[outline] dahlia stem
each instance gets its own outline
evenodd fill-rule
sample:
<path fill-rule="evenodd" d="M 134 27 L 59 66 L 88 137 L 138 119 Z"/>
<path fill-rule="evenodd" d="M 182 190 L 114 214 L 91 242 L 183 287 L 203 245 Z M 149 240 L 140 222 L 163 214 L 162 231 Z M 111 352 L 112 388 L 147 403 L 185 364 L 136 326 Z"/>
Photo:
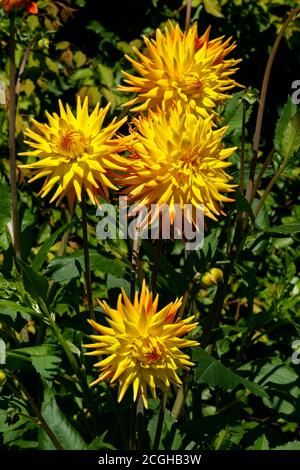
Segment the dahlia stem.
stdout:
<path fill-rule="evenodd" d="M 80 381 L 82 377 L 81 373 L 80 368 L 74 356 L 59 327 L 53 319 L 51 314 L 48 309 L 47 305 L 43 302 L 41 305 L 41 307 L 43 311 L 46 316 L 48 321 L 54 332 L 58 341 L 61 345 L 65 353 L 74 372 Z"/>
<path fill-rule="evenodd" d="M 23 72 L 24 73 L 28 60 L 32 47 L 35 41 L 37 36 L 34 36 L 32 40 L 29 43 L 25 51 L 20 67 L 18 74 L 18 76 L 16 86 L 16 92 L 17 100 L 20 92 L 20 91 L 22 76 Z"/>
<path fill-rule="evenodd" d="M 144 405 L 142 397 L 140 396 L 137 403 L 136 414 L 136 419 L 137 439 L 137 448 L 139 449 L 143 449 L 144 441 L 144 431 L 145 427 L 144 416 Z"/>
<path fill-rule="evenodd" d="M 30 394 L 27 389 L 20 380 L 15 373 L 11 373 L 13 378 L 17 382 L 23 394 L 26 398 L 31 407 L 38 419 L 37 423 L 45 432 L 54 445 L 57 451 L 58 450 L 64 450 L 58 438 L 57 437 L 48 425 L 43 417 L 41 412 L 39 408 Z"/>
<path fill-rule="evenodd" d="M 9 149 L 10 171 L 10 181 L 12 205 L 12 242 L 16 259 L 21 259 L 21 252 L 20 229 L 18 207 L 17 184 L 16 149 L 16 144 L 15 140 L 16 128 L 16 96 L 15 92 L 16 88 L 16 76 L 15 53 L 15 16 L 14 12 L 10 12 L 10 25 L 9 48 L 10 81 L 9 100 Z"/>
<path fill-rule="evenodd" d="M 251 205 L 255 197 L 257 191 L 260 185 L 265 172 L 274 155 L 275 152 L 275 148 L 273 148 L 266 158 L 260 171 L 258 175 L 254 185 L 254 189 L 252 197 L 252 201 L 251 199 L 249 202 Z"/>
<path fill-rule="evenodd" d="M 241 148 L 240 169 L 240 191 L 243 195 L 244 187 L 244 172 L 245 152 L 245 145 L 246 125 L 246 114 L 247 106 L 245 101 L 243 101 L 242 118 L 242 127 Z"/>
<path fill-rule="evenodd" d="M 153 292 L 155 291 L 157 280 L 160 264 L 162 250 L 163 244 L 163 239 L 160 237 L 157 242 L 156 248 L 155 261 L 154 265 L 153 270 L 151 281 L 151 288 Z"/>
<path fill-rule="evenodd" d="M 267 64 L 264 75 L 261 91 L 255 131 L 253 147 L 253 155 L 250 167 L 250 171 L 248 184 L 247 188 L 246 197 L 249 202 L 254 199 L 253 192 L 254 194 L 254 185 L 255 173 L 257 161 L 258 154 L 263 120 L 266 100 L 272 67 L 277 51 L 283 36 L 289 24 L 300 11 L 300 4 L 292 10 L 291 10 L 279 33 L 276 38 L 270 55 Z"/>
<path fill-rule="evenodd" d="M 185 27 L 185 31 L 188 31 L 189 27 L 190 29 L 191 18 L 191 14 L 192 0 L 187 0 L 186 7 L 186 12 Z"/>
<path fill-rule="evenodd" d="M 254 210 L 253 213 L 255 217 L 256 218 L 264 204 L 264 203 L 272 188 L 286 167 L 287 163 L 287 159 L 286 161 L 285 159 L 269 183 L 262 196 Z"/>
<path fill-rule="evenodd" d="M 90 318 L 95 321 L 95 317 L 93 305 L 92 286 L 91 280 L 90 263 L 89 251 L 88 240 L 88 234 L 87 213 L 85 195 L 83 192 L 82 197 L 81 205 L 82 211 L 82 217 L 83 239 L 84 261 L 85 266 L 84 273 L 85 274 L 86 292 L 88 301 L 88 305 Z"/>
<path fill-rule="evenodd" d="M 139 251 L 139 238 L 137 235 L 136 238 L 133 238 L 132 243 L 132 248 L 131 269 L 131 273 L 130 292 L 130 296 L 131 302 L 134 302 L 136 285 L 136 277 L 138 261 Z"/>
<path fill-rule="evenodd" d="M 126 428 L 123 415 L 121 414 L 119 405 L 116 401 L 114 397 L 110 387 L 108 383 L 105 380 L 105 384 L 110 398 L 113 406 L 115 410 L 116 414 L 117 421 L 120 429 L 124 445 L 126 449 L 127 449 L 129 445 L 128 441 L 128 437 L 126 432 Z"/>
<path fill-rule="evenodd" d="M 130 425 L 129 442 L 129 450 L 136 450 L 136 426 L 137 422 L 136 418 L 137 412 L 137 402 L 136 400 L 133 404 L 131 411 Z"/>
<path fill-rule="evenodd" d="M 156 431 L 153 446 L 153 450 L 157 450 L 160 448 L 159 447 L 164 420 L 166 407 L 167 399 L 167 393 L 165 390 L 163 393 L 163 398 L 162 396 L 159 412 L 158 419 Z"/>

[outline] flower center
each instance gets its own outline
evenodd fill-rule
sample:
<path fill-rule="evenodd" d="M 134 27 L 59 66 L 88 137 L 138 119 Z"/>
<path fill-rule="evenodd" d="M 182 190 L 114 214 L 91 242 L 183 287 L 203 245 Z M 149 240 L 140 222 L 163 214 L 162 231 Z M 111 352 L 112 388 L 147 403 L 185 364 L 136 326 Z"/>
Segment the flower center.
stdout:
<path fill-rule="evenodd" d="M 195 99 L 196 98 L 200 98 L 203 94 L 203 85 L 199 78 L 196 74 L 192 73 L 186 73 L 184 77 L 183 81 L 181 85 L 183 91 L 186 95 L 191 96 Z"/>
<path fill-rule="evenodd" d="M 77 130 L 73 129 L 63 130 L 60 136 L 58 144 L 59 149 L 67 158 L 75 159 L 82 155 L 86 151 L 88 146 L 85 138 L 81 132 Z"/>
<path fill-rule="evenodd" d="M 159 361 L 165 353 L 165 346 L 157 337 L 148 336 L 144 337 L 141 337 L 133 341 L 133 347 L 132 352 L 134 357 L 139 361 L 141 366 L 146 367 L 150 365 Z"/>

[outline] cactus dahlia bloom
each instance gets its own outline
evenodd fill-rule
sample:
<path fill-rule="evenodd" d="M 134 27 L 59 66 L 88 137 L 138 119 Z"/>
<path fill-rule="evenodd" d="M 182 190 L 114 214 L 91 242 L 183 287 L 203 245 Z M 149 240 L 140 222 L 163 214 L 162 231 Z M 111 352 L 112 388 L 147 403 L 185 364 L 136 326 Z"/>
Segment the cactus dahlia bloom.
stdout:
<path fill-rule="evenodd" d="M 64 108 L 63 104 L 59 101 L 60 115 L 46 113 L 49 124 L 42 124 L 33 119 L 36 130 L 28 130 L 24 133 L 30 140 L 25 141 L 32 149 L 20 155 L 38 157 L 37 161 L 24 165 L 20 165 L 20 168 L 33 170 L 34 175 L 28 182 L 32 182 L 40 178 L 46 178 L 39 195 L 44 198 L 56 185 L 57 189 L 50 202 L 57 201 L 56 206 L 60 203 L 63 197 L 67 196 L 71 208 L 76 198 L 81 202 L 83 189 L 86 191 L 92 203 L 98 204 L 97 196 L 99 195 L 107 199 L 109 195 L 108 188 L 117 189 L 110 180 L 110 173 L 114 170 L 122 169 L 127 161 L 117 153 L 123 150 L 132 137 L 115 137 L 116 132 L 125 123 L 126 118 L 117 122 L 116 118 L 104 128 L 103 121 L 109 109 L 109 104 L 104 108 L 99 108 L 99 103 L 89 116 L 87 97 L 82 105 L 79 97 L 78 99 L 76 116 L 72 113 L 68 105 Z"/>
<path fill-rule="evenodd" d="M 95 350 L 86 354 L 96 356 L 103 355 L 108 356 L 94 365 L 100 368 L 100 375 L 91 385 L 98 383 L 109 378 L 111 384 L 119 382 L 118 402 L 122 400 L 128 388 L 133 385 L 133 398 L 135 402 L 138 396 L 142 397 L 145 407 L 147 407 L 147 388 L 151 390 L 152 396 L 156 399 L 156 389 L 158 385 L 165 390 L 169 388 L 172 383 L 180 385 L 181 381 L 178 375 L 179 369 L 183 368 L 187 369 L 194 365 L 190 360 L 189 356 L 179 349 L 183 348 L 197 346 L 198 342 L 181 337 L 196 328 L 197 323 L 193 322 L 193 316 L 183 320 L 176 318 L 176 314 L 181 304 L 181 300 L 177 300 L 158 311 L 158 295 L 154 299 L 144 282 L 139 296 L 136 292 L 134 301 L 132 304 L 123 290 L 120 294 L 117 305 L 117 309 L 110 308 L 106 302 L 99 302 L 106 315 L 106 319 L 109 326 L 104 326 L 92 320 L 88 320 L 91 325 L 100 334 L 90 336 L 97 342 L 84 346 Z"/>
<path fill-rule="evenodd" d="M 193 110 L 205 118 L 217 104 L 230 97 L 226 92 L 239 84 L 229 77 L 237 70 L 236 66 L 241 60 L 226 59 L 227 55 L 236 47 L 234 43 L 230 45 L 231 37 L 223 42 L 223 37 L 209 41 L 210 28 L 199 38 L 196 23 L 186 32 L 182 32 L 178 24 L 169 23 L 164 33 L 160 29 L 156 29 L 156 39 L 144 38 L 146 49 L 145 55 L 134 47 L 134 52 L 138 57 L 138 61 L 126 55 L 139 77 L 123 71 L 125 81 L 128 85 L 119 87 L 120 91 L 138 93 L 135 98 L 127 102 L 126 106 L 132 107 L 132 111 L 142 111 L 160 106 L 167 111 L 172 102 L 180 100 L 191 105 Z"/>
<path fill-rule="evenodd" d="M 226 130 L 225 127 L 218 130 L 213 130 L 212 117 L 204 119 L 196 115 L 188 108 L 183 109 L 179 104 L 172 109 L 167 117 L 162 110 L 149 111 L 148 116 L 143 115 L 132 120 L 136 129 L 131 131 L 135 134 L 135 141 L 131 147 L 131 154 L 128 158 L 125 171 L 118 179 L 119 183 L 125 187 L 124 192 L 128 197 L 129 201 L 145 207 L 149 210 L 152 203 L 159 207 L 168 206 L 172 224 L 175 212 L 175 206 L 183 208 L 187 204 L 191 204 L 194 208 L 203 210 L 204 215 L 216 220 L 216 216 L 224 213 L 220 206 L 221 202 L 233 201 L 221 193 L 233 191 L 234 185 L 230 184 L 231 177 L 225 171 L 230 164 L 228 158 L 236 148 L 224 148 L 221 140 Z"/>
<path fill-rule="evenodd" d="M 38 13 L 37 4 L 36 2 L 33 2 L 29 0 L 1 0 L 1 5 L 5 12 L 9 12 L 14 9 L 26 8 L 29 12 L 33 14 L 37 14 Z"/>

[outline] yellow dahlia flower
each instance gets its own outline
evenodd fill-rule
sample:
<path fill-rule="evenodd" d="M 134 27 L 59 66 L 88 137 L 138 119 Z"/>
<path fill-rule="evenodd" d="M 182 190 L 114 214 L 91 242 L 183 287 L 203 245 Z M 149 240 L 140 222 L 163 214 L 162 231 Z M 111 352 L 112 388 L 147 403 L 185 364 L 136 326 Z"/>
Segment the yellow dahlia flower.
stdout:
<path fill-rule="evenodd" d="M 59 185 L 50 202 L 57 200 L 56 205 L 60 203 L 63 197 L 67 196 L 71 208 L 76 197 L 80 202 L 84 188 L 93 204 L 98 204 L 98 194 L 105 198 L 109 196 L 108 189 L 117 189 L 110 180 L 110 171 L 122 169 L 126 160 L 117 153 L 124 150 L 131 137 L 115 137 L 116 132 L 125 123 L 126 118 L 119 121 L 114 120 L 104 128 L 103 122 L 108 111 L 109 104 L 104 108 L 99 108 L 99 103 L 89 116 L 87 97 L 82 103 L 79 97 L 75 116 L 68 105 L 64 108 L 63 104 L 59 100 L 60 115 L 45 113 L 50 124 L 42 124 L 33 119 L 36 130 L 28 130 L 24 133 L 30 140 L 24 140 L 33 149 L 19 155 L 38 157 L 36 162 L 20 166 L 21 168 L 33 170 L 34 175 L 29 182 L 45 177 L 46 179 L 39 194 L 44 198 L 55 186 Z"/>
<path fill-rule="evenodd" d="M 178 105 L 171 110 L 168 118 L 161 109 L 155 113 L 150 110 L 147 117 L 142 115 L 132 120 L 136 128 L 130 132 L 135 133 L 135 142 L 131 148 L 131 154 L 127 160 L 127 166 L 124 174 L 119 178 L 119 182 L 125 186 L 124 193 L 128 195 L 129 201 L 150 208 L 151 204 L 156 204 L 157 208 L 168 204 L 172 224 L 176 204 L 183 208 L 185 204 L 190 204 L 196 209 L 202 209 L 205 215 L 215 220 L 217 215 L 224 214 L 220 206 L 220 202 L 231 202 L 232 200 L 222 194 L 233 190 L 234 185 L 228 183 L 232 178 L 224 171 L 230 164 L 227 160 L 236 148 L 224 149 L 221 139 L 227 128 L 213 130 L 212 117 L 204 119 L 192 113 L 189 108 L 183 109 Z"/>
<path fill-rule="evenodd" d="M 108 356 L 94 365 L 100 368 L 100 375 L 91 385 L 98 383 L 106 379 L 110 379 L 110 384 L 119 383 L 118 399 L 119 403 L 132 383 L 133 389 L 133 398 L 135 402 L 138 396 L 142 397 L 145 407 L 147 407 L 147 388 L 151 389 L 152 395 L 156 399 L 156 389 L 158 385 L 165 390 L 169 388 L 172 383 L 180 385 L 181 381 L 177 374 L 180 368 L 188 369 L 194 365 L 187 354 L 183 353 L 180 349 L 186 347 L 198 346 L 198 342 L 182 338 L 182 336 L 193 330 L 197 324 L 193 322 L 193 316 L 183 320 L 176 319 L 176 314 L 181 304 L 181 299 L 167 305 L 162 310 L 158 311 L 158 296 L 153 300 L 152 294 L 146 286 L 144 281 L 141 291 L 140 296 L 136 292 L 134 301 L 132 304 L 123 290 L 118 299 L 117 309 L 110 308 L 106 302 L 99 302 L 106 314 L 106 319 L 109 326 L 104 326 L 92 320 L 88 320 L 91 326 L 98 331 L 100 335 L 90 335 L 97 343 L 84 345 L 95 350 L 86 354 L 98 356 L 103 355 Z"/>
<path fill-rule="evenodd" d="M 161 105 L 166 110 L 176 100 L 181 100 L 186 103 L 191 103 L 193 109 L 205 118 L 217 104 L 230 97 L 226 92 L 239 84 L 229 77 L 237 70 L 236 65 L 241 61 L 232 59 L 226 61 L 225 57 L 235 48 L 235 44 L 230 44 L 231 37 L 224 42 L 222 37 L 209 41 L 210 28 L 199 38 L 196 23 L 186 32 L 182 32 L 178 24 L 174 26 L 170 22 L 163 33 L 160 29 L 156 29 L 156 39 L 144 38 L 146 49 L 146 54 L 141 53 L 137 48 L 133 49 L 140 61 L 135 60 L 126 54 L 126 57 L 140 76 L 136 76 L 129 73 L 123 72 L 127 86 L 119 86 L 120 91 L 138 93 L 137 97 L 126 103 L 127 106 L 133 106 L 132 111 L 141 111 Z"/>

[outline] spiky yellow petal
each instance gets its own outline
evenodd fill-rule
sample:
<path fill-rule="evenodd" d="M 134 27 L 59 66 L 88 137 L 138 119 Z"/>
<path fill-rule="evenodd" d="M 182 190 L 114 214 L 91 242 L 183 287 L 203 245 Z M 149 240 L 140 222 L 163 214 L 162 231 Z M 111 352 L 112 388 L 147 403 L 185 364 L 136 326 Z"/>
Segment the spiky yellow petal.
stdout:
<path fill-rule="evenodd" d="M 236 148 L 224 149 L 221 139 L 227 128 L 214 130 L 211 117 L 204 119 L 194 114 L 189 106 L 183 108 L 179 103 L 166 115 L 161 109 L 154 112 L 150 110 L 147 117 L 143 115 L 133 120 L 135 127 L 132 131 L 135 135 L 135 142 L 131 148 L 131 154 L 127 160 L 126 168 L 122 176 L 117 178 L 131 202 L 146 206 L 151 211 L 151 204 L 169 208 L 171 220 L 174 215 L 176 206 L 182 208 L 188 203 L 195 209 L 203 210 L 205 215 L 215 220 L 218 215 L 223 213 L 220 203 L 232 201 L 221 193 L 233 191 L 234 185 L 230 184 L 231 177 L 224 171 L 230 164 L 227 159 Z M 158 216 L 151 213 L 152 219 Z"/>
<path fill-rule="evenodd" d="M 76 199 L 81 201 L 84 188 L 93 204 L 98 203 L 98 196 L 108 198 L 108 188 L 116 188 L 111 181 L 111 174 L 113 170 L 120 169 L 124 164 L 125 159 L 118 154 L 126 148 L 132 137 L 116 137 L 116 133 L 125 122 L 126 118 L 117 122 L 113 120 L 108 126 L 102 128 L 104 119 L 109 109 L 109 105 L 101 109 L 98 104 L 89 116 L 87 97 L 83 102 L 78 98 L 76 114 L 75 116 L 67 104 L 66 108 L 59 100 L 60 115 L 55 113 L 51 116 L 47 112 L 48 124 L 42 124 L 33 119 L 35 130 L 28 129 L 25 134 L 30 140 L 24 141 L 33 149 L 20 154 L 39 158 L 33 163 L 19 166 L 33 171 L 33 177 L 30 182 L 42 177 L 46 177 L 44 184 L 39 194 L 44 197 L 58 185 L 57 189 L 52 196 L 51 202 L 56 200 L 57 206 L 64 196 L 68 197 L 71 207 Z"/>
<path fill-rule="evenodd" d="M 189 369 L 193 365 L 188 355 L 182 353 L 181 348 L 197 346 L 197 341 L 181 338 L 197 326 L 192 316 L 184 320 L 174 319 L 181 304 L 181 299 L 170 304 L 161 310 L 157 312 L 158 296 L 153 300 L 152 294 L 143 282 L 140 296 L 136 295 L 133 304 L 128 298 L 124 291 L 119 299 L 117 310 L 112 309 L 104 302 L 99 302 L 106 314 L 106 319 L 111 327 L 103 326 L 92 320 L 88 320 L 91 326 L 101 334 L 99 336 L 91 335 L 97 342 L 84 346 L 95 351 L 85 353 L 89 355 L 108 356 L 94 365 L 100 368 L 100 376 L 93 383 L 93 385 L 109 378 L 111 383 L 119 382 L 118 402 L 122 400 L 129 387 L 133 385 L 133 401 L 140 395 L 147 407 L 147 388 L 151 391 L 153 397 L 156 398 L 156 387 L 160 386 L 164 390 L 170 387 L 171 383 L 180 385 L 181 381 L 177 374 L 180 368 Z"/>
<path fill-rule="evenodd" d="M 125 55 L 139 76 L 134 75 L 123 71 L 126 85 L 119 86 L 119 91 L 137 93 L 136 97 L 125 104 L 134 110 L 140 112 L 150 108 L 162 107 L 167 112 L 175 101 L 180 100 L 184 103 L 190 103 L 196 113 L 206 118 L 216 105 L 230 97 L 227 92 L 239 84 L 229 77 L 237 70 L 236 66 L 241 60 L 226 59 L 227 55 L 235 48 L 235 44 L 230 44 L 231 38 L 223 42 L 223 37 L 209 41 L 210 28 L 200 37 L 198 37 L 196 22 L 187 32 L 182 32 L 178 24 L 173 25 L 170 21 L 164 32 L 157 28 L 155 39 L 144 38 L 146 49 L 145 54 L 134 48 L 137 60 Z"/>

